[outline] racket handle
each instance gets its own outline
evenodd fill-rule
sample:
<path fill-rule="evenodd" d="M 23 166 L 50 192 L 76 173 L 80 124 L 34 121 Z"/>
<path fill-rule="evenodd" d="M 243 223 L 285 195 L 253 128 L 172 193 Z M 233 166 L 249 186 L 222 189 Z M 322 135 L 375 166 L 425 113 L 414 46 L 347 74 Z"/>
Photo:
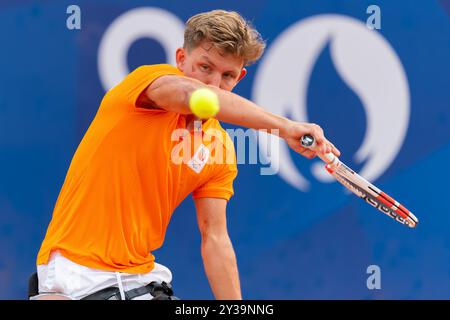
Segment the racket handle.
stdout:
<path fill-rule="evenodd" d="M 307 134 L 301 137 L 301 145 L 306 148 L 309 149 L 313 150 L 315 149 L 317 145 L 315 139 L 312 135 L 308 134 Z M 322 154 L 318 153 L 317 155 L 326 163 L 328 164 L 332 164 L 338 160 L 338 159 L 334 154 L 330 152 L 331 153 Z"/>

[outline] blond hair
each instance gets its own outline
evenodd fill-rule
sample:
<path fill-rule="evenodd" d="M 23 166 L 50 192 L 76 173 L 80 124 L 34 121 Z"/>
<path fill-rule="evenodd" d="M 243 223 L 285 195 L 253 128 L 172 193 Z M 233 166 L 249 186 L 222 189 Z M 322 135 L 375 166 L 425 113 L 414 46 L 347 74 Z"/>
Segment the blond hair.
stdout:
<path fill-rule="evenodd" d="M 238 13 L 233 11 L 217 10 L 196 14 L 187 21 L 184 36 L 184 48 L 191 50 L 195 48 L 204 41 L 210 42 L 220 51 L 242 57 L 246 66 L 250 65 L 258 60 L 263 53 L 265 47 L 265 43 L 256 29 Z"/>

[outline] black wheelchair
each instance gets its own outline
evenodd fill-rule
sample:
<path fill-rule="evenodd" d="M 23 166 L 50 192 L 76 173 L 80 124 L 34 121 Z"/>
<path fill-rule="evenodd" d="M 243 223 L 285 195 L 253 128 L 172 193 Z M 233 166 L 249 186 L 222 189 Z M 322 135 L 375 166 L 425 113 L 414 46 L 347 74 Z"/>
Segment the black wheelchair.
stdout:
<path fill-rule="evenodd" d="M 174 296 L 172 287 L 170 283 L 163 282 L 159 283 L 154 281 L 145 286 L 130 290 L 124 292 L 125 300 L 131 300 L 139 296 L 150 293 L 154 298 L 150 300 L 181 300 Z M 81 299 L 82 300 L 122 300 L 119 287 L 108 287 L 93 293 Z M 28 288 L 28 299 L 39 294 L 38 289 L 38 277 L 36 271 L 29 277 Z"/>

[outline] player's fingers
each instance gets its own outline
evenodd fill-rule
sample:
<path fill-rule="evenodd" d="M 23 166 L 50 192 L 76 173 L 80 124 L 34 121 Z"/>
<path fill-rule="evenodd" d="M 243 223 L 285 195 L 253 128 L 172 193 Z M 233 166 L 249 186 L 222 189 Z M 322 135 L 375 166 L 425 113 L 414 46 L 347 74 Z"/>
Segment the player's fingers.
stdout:
<path fill-rule="evenodd" d="M 326 141 L 326 153 L 332 153 L 339 157 L 340 156 L 340 152 L 334 145 L 334 144 L 327 140 Z"/>
<path fill-rule="evenodd" d="M 324 135 L 323 129 L 319 126 L 317 124 L 311 123 L 311 134 L 314 136 L 318 150 L 318 151 L 322 153 L 326 153 L 326 147 L 327 149 L 326 143 L 327 141 Z"/>
<path fill-rule="evenodd" d="M 341 153 L 339 149 L 334 146 L 334 144 L 330 143 L 331 145 L 331 152 L 338 157 L 342 154 Z"/>
<path fill-rule="evenodd" d="M 296 144 L 292 147 L 294 150 L 294 151 L 302 155 L 305 155 L 303 154 L 309 150 L 309 149 L 304 147 L 300 144 Z"/>
<path fill-rule="evenodd" d="M 300 153 L 300 154 L 309 159 L 311 159 L 315 157 L 316 156 L 316 152 L 312 150 L 308 149 L 302 148 L 303 149 Z"/>
<path fill-rule="evenodd" d="M 325 153 L 332 153 L 333 149 L 333 144 L 329 141 L 326 138 L 325 146 L 326 144 Z"/>
<path fill-rule="evenodd" d="M 318 125 L 314 123 L 311 123 L 311 127 L 312 133 L 317 143 L 323 143 L 325 139 L 323 129 Z"/>

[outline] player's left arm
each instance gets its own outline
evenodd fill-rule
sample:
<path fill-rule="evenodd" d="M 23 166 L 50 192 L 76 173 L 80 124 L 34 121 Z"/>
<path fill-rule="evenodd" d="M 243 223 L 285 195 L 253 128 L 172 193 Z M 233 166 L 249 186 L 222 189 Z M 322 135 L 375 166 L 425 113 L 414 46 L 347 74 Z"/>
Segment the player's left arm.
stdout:
<path fill-rule="evenodd" d="M 242 299 L 237 265 L 235 253 L 230 239 L 228 234 L 226 220 L 226 212 L 227 200 L 218 198 L 196 198 L 195 202 L 197 213 L 198 226 L 201 234 L 201 253 L 206 274 L 215 298 L 222 300 L 229 300 Z"/>

